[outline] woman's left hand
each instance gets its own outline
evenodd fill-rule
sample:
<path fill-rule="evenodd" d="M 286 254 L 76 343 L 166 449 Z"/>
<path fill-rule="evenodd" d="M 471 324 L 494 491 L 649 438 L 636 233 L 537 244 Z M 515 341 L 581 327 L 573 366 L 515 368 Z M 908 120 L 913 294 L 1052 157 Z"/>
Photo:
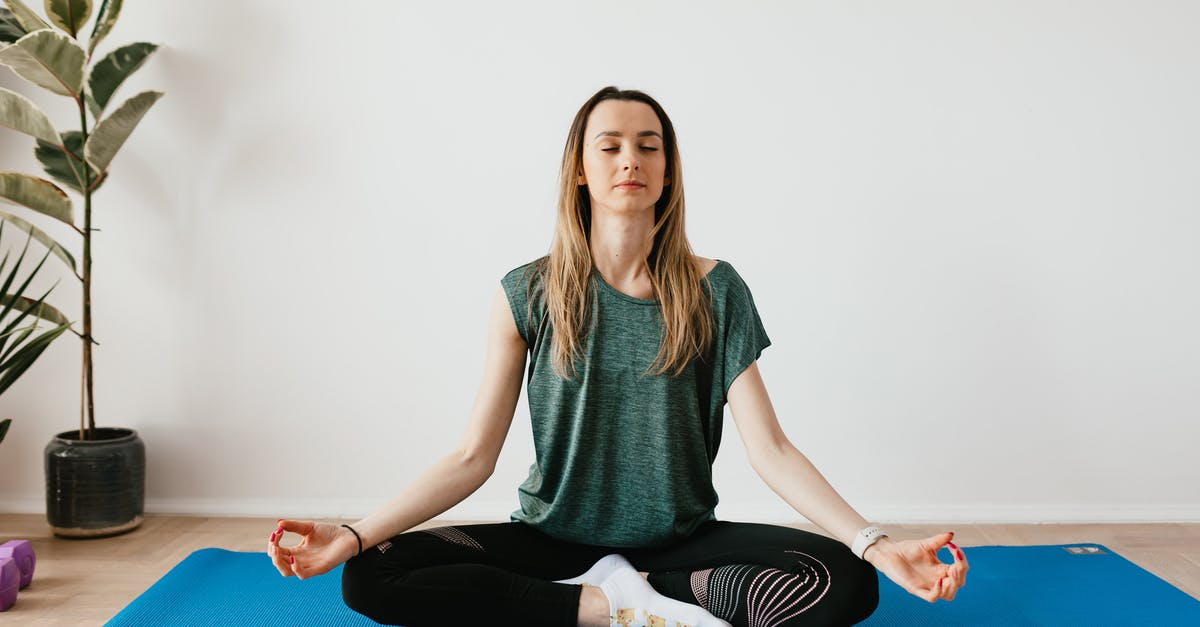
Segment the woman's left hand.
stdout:
<path fill-rule="evenodd" d="M 965 577 L 969 567 L 962 550 L 950 542 L 954 532 L 947 532 L 922 540 L 891 541 L 888 536 L 877 541 L 866 551 L 865 558 L 897 584 L 910 593 L 931 603 L 938 599 L 953 600 L 958 589 L 965 585 Z M 954 559 L 952 565 L 941 562 L 936 553 L 942 546 L 948 546 Z"/>

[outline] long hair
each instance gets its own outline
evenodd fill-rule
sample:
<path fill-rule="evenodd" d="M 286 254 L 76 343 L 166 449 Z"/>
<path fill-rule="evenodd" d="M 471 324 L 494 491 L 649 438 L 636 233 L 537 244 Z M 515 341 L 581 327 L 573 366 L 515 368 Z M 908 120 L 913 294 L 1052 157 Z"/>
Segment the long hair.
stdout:
<path fill-rule="evenodd" d="M 597 288 L 592 274 L 594 265 L 590 248 L 591 204 L 587 187 L 577 183 L 577 174 L 583 171 L 583 151 L 587 119 L 598 103 L 607 100 L 639 101 L 653 108 L 662 126 L 666 164 L 665 176 L 670 178 L 656 204 L 650 255 L 642 263 L 650 277 L 663 322 L 662 342 L 651 369 L 657 365 L 656 375 L 670 371 L 672 377 L 682 373 L 693 357 L 705 358 L 712 342 L 713 324 L 710 301 L 700 283 L 709 280 L 696 261 L 685 233 L 685 210 L 683 181 L 676 137 L 671 121 L 659 103 L 643 92 L 607 86 L 596 93 L 579 109 L 571 126 L 562 158 L 556 228 L 549 255 L 538 258 L 528 269 L 540 279 L 541 292 L 554 333 L 552 366 L 562 378 L 573 378 L 584 340 L 594 323 L 591 314 Z M 530 311 L 535 299 L 530 291 Z"/>

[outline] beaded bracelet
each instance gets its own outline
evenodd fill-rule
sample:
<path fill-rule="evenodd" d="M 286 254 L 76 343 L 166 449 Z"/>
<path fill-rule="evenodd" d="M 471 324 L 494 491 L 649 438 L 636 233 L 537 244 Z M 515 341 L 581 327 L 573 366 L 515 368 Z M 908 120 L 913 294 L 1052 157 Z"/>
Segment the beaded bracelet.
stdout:
<path fill-rule="evenodd" d="M 358 544 L 358 553 L 355 555 L 361 554 L 362 550 L 362 540 L 358 533 L 351 527 L 346 524 L 342 524 L 341 526 L 346 528 L 350 530 L 355 536 L 357 540 Z"/>

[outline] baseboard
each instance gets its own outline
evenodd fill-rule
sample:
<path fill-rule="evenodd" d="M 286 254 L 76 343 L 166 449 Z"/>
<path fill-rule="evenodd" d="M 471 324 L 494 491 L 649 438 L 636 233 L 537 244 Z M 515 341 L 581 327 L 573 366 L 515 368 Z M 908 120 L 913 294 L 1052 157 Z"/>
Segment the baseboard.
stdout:
<path fill-rule="evenodd" d="M 880 523 L 917 524 L 937 524 L 953 522 L 983 524 L 1083 524 L 1200 523 L 1200 505 L 1193 503 L 1173 503 L 1132 506 L 1115 503 L 1100 505 L 1092 504 L 1047 506 L 1043 505 L 1006 505 L 980 506 L 975 504 L 914 506 L 874 506 L 857 509 L 870 521 Z M 151 515 L 272 518 L 327 519 L 358 519 L 372 513 L 390 499 L 382 497 L 378 499 L 267 499 L 147 498 L 144 513 Z M 721 501 L 716 510 L 717 519 L 780 524 L 801 524 L 809 522 L 782 503 Z M 510 513 L 519 507 L 515 497 L 510 500 L 467 500 L 437 517 L 442 520 L 491 522 L 509 520 Z M 0 501 L 0 513 L 45 514 L 44 498 L 9 498 Z"/>

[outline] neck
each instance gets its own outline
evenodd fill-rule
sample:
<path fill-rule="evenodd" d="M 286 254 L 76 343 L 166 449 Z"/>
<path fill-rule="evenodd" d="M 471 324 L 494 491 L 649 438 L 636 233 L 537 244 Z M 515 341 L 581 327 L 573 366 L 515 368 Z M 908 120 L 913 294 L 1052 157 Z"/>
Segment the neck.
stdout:
<path fill-rule="evenodd" d="M 634 214 L 617 214 L 605 212 L 593 212 L 589 242 L 592 258 L 597 270 L 607 279 L 622 283 L 634 282 L 648 276 L 644 266 L 653 244 L 650 234 L 653 224 L 654 214 L 652 209 Z"/>

